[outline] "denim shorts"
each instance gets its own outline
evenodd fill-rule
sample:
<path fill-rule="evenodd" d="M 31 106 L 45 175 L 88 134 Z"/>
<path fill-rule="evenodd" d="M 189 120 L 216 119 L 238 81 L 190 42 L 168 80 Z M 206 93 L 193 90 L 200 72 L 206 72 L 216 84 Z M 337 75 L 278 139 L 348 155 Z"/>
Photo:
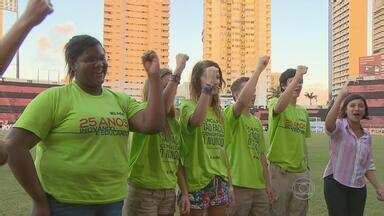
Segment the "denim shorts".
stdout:
<path fill-rule="evenodd" d="M 51 216 L 121 216 L 122 213 L 123 201 L 116 202 L 107 204 L 90 204 L 92 205 L 62 203 L 58 201 L 50 195 L 47 195 L 48 203 L 49 203 Z"/>

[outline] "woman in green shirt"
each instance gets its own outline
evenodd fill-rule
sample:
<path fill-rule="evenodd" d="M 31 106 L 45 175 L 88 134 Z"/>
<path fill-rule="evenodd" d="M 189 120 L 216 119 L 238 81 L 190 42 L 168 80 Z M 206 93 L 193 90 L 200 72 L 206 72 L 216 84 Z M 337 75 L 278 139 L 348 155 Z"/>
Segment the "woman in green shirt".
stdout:
<path fill-rule="evenodd" d="M 155 52 L 147 52 L 142 59 L 151 86 L 147 108 L 143 107 L 137 102 L 125 94 L 112 91 L 102 87 L 108 67 L 104 49 L 98 40 L 88 35 L 79 35 L 74 37 L 65 45 L 65 59 L 68 66 L 68 75 L 70 80 L 75 79 L 67 85 L 48 89 L 37 96 L 27 107 L 7 136 L 7 142 L 8 163 L 16 178 L 33 200 L 33 215 L 69 215 L 73 216 L 120 215 L 124 200 L 127 194 L 126 185 L 128 174 L 128 136 L 130 131 L 135 131 L 143 133 L 158 133 L 164 126 L 164 106 L 161 92 L 159 70 L 159 60 Z M 36 146 L 36 156 L 34 164 L 29 150 Z"/>
<path fill-rule="evenodd" d="M 212 61 L 206 60 L 197 63 L 194 67 L 192 72 L 190 88 L 191 92 L 191 100 L 185 100 L 181 102 L 180 109 L 181 113 L 180 117 L 181 131 L 183 140 L 182 151 L 182 158 L 185 169 L 188 188 L 190 192 L 191 212 L 194 215 L 203 215 L 207 212 L 210 215 L 225 215 L 226 207 L 230 203 L 229 195 L 230 187 L 228 181 L 228 165 L 224 147 L 224 117 L 221 111 L 219 96 L 219 91 L 224 83 L 221 70 L 218 64 Z"/>
<path fill-rule="evenodd" d="M 174 100 L 182 72 L 189 57 L 179 53 L 176 57 L 176 68 L 173 75 L 169 69 L 161 69 L 160 74 L 163 92 L 163 97 L 165 101 L 166 119 L 166 125 L 164 131 L 157 134 L 149 135 L 136 132 L 132 134 L 130 141 L 130 155 L 129 162 L 130 172 L 128 180 L 129 183 L 128 194 L 124 207 L 124 215 L 134 215 L 138 216 L 143 215 L 156 215 L 169 216 L 174 215 L 175 210 L 176 196 L 175 190 L 178 182 L 182 193 L 181 213 L 185 214 L 189 213 L 189 206 L 188 191 L 185 180 L 183 168 L 180 159 L 180 146 L 182 142 L 181 138 L 179 125 L 175 118 Z M 144 104 L 148 101 L 149 86 L 147 81 L 144 87 Z"/>

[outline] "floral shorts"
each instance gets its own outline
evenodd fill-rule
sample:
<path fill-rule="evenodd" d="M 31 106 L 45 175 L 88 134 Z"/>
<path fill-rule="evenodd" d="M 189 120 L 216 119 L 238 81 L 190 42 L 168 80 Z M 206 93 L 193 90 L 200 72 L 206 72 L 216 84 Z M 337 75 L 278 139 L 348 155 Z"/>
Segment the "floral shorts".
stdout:
<path fill-rule="evenodd" d="M 222 178 L 223 177 L 215 176 L 208 185 L 200 190 L 189 193 L 189 197 L 191 206 L 191 209 L 202 210 L 208 209 L 209 207 L 216 206 L 224 206 L 228 205 L 230 201 L 229 196 L 229 183 Z M 181 195 L 181 194 L 178 195 L 180 201 Z"/>

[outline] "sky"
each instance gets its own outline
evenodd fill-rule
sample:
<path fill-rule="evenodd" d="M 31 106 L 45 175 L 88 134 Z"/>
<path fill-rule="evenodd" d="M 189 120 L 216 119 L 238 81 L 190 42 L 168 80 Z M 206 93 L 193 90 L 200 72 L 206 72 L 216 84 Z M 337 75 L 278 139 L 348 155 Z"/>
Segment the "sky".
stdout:
<path fill-rule="evenodd" d="M 328 1 L 310 0 L 271 0 L 271 10 L 272 16 L 271 23 L 271 56 L 272 72 L 282 72 L 287 69 L 302 64 L 310 67 L 305 79 L 305 86 L 316 86 L 327 89 L 328 71 Z M 103 35 L 103 0 L 52 0 L 55 11 L 40 25 L 33 29 L 20 50 L 20 68 L 21 78 L 47 80 L 56 80 L 65 76 L 65 67 L 63 51 L 64 44 L 73 36 L 79 34 L 88 34 L 94 36 L 102 41 Z M 201 37 L 203 22 L 203 0 L 171 0 L 169 67 L 174 68 L 175 64 L 175 55 L 180 52 L 187 54 L 191 57 L 181 80 L 186 81 L 190 75 L 193 64 L 202 59 L 203 49 Z M 5 22 L 4 31 L 8 30 L 17 17 L 12 13 L 6 11 L 4 16 Z M 15 63 L 13 62 L 4 76 L 8 77 L 15 77 Z M 27 0 L 20 0 L 19 11 L 24 11 Z"/>

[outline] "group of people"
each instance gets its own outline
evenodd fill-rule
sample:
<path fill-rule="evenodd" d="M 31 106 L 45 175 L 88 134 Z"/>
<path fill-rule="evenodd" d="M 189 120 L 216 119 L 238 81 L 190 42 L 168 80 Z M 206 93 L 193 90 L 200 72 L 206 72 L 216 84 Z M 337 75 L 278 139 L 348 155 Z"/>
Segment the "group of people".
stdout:
<path fill-rule="evenodd" d="M 142 57 L 142 63 L 147 75 L 143 93 L 143 102 L 138 102 L 127 95 L 103 87 L 108 65 L 102 44 L 96 39 L 88 35 L 79 35 L 71 38 L 65 46 L 65 58 L 70 84 L 48 89 L 37 96 L 28 106 L 0 144 L 0 164 L 8 164 L 17 180 L 33 201 L 32 215 L 40 216 L 147 215 L 174 215 L 177 204 L 182 215 L 274 215 L 278 216 L 307 214 L 309 194 L 309 166 L 306 140 L 311 134 L 307 109 L 296 104 L 302 88 L 303 78 L 309 68 L 302 66 L 286 70 L 280 77 L 281 96 L 269 100 L 269 145 L 265 144 L 263 127 L 260 120 L 249 112 L 254 103 L 256 87 L 260 75 L 269 64 L 269 56 L 259 57 L 257 67 L 250 77 L 240 77 L 230 85 L 235 104 L 222 109 L 219 96 L 220 91 L 225 84 L 220 66 L 215 61 L 203 60 L 194 65 L 190 81 L 191 99 L 182 101 L 179 107 L 175 107 L 174 102 L 178 84 L 188 59 L 186 54 L 177 54 L 175 71 L 160 67 L 159 58 L 154 51 L 146 51 Z M 324 174 L 324 192 L 329 214 L 333 216 L 354 215 L 363 215 L 366 196 L 366 177 L 376 189 L 378 200 L 384 200 L 384 191 L 375 176 L 370 133 L 362 128 L 361 120 L 368 117 L 368 107 L 364 98 L 354 94 L 348 94 L 346 85 L 340 92 L 326 118 L 325 124 L 327 133 L 330 137 L 330 159 Z M 50 2 L 42 0 L 30 0 L 25 12 L 0 42 L 0 66 L 3 73 L 20 45 L 32 28 L 44 20 L 53 10 Z M 29 151 L 36 146 L 35 160 Z M 294 186 L 303 187 L 296 191 Z"/>

